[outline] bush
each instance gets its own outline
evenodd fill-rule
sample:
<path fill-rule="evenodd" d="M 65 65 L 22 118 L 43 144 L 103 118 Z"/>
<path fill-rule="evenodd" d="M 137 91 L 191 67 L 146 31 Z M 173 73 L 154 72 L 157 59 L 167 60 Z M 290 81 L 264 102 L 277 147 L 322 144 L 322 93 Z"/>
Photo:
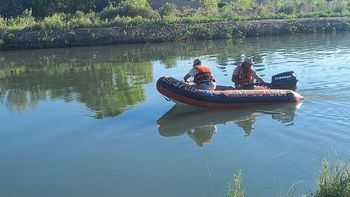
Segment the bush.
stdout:
<path fill-rule="evenodd" d="M 216 13 L 218 9 L 218 0 L 201 0 L 202 3 L 206 11 L 213 13 Z"/>
<path fill-rule="evenodd" d="M 225 5 L 224 7 L 219 10 L 219 16 L 220 16 L 225 19 L 227 20 L 236 19 L 238 17 L 239 17 L 235 11 L 234 12 L 235 8 L 235 5 L 232 3 Z"/>
<path fill-rule="evenodd" d="M 232 4 L 236 7 L 235 8 L 244 10 L 252 8 L 254 6 L 255 2 L 254 0 L 238 0 L 236 1 Z"/>
<path fill-rule="evenodd" d="M 117 15 L 118 17 L 118 9 L 115 5 L 114 7 L 113 4 L 109 4 L 109 6 L 105 7 L 99 14 L 98 12 L 98 16 L 102 19 L 114 19 Z"/>
<path fill-rule="evenodd" d="M 95 13 L 92 12 L 88 14 L 84 14 L 83 12 L 79 11 L 78 11 L 73 15 L 69 19 L 67 23 L 68 25 L 68 27 L 73 28 L 90 27 L 95 25 L 93 18 L 95 17 Z"/>
<path fill-rule="evenodd" d="M 168 25 L 171 24 L 175 24 L 179 23 L 181 18 L 179 17 L 167 16 L 163 16 L 165 17 L 161 17 L 163 18 L 157 22 L 160 24 L 164 24 Z"/>
<path fill-rule="evenodd" d="M 133 17 L 124 17 L 116 16 L 111 23 L 113 25 L 123 26 L 140 25 L 151 25 L 156 23 L 157 22 L 153 19 L 142 18 L 141 16 Z"/>
<path fill-rule="evenodd" d="M 3 27 L 7 26 L 6 19 L 0 16 L 0 28 Z"/>
<path fill-rule="evenodd" d="M 63 13 L 56 13 L 51 16 L 47 17 L 46 16 L 42 22 L 42 26 L 44 29 L 48 29 L 52 28 L 56 29 L 61 28 L 65 28 L 66 21 L 65 20 L 66 15 Z"/>
<path fill-rule="evenodd" d="M 291 2 L 287 2 L 281 6 L 278 10 L 278 13 L 284 13 L 288 15 L 295 14 L 295 12 L 296 6 Z"/>
<path fill-rule="evenodd" d="M 176 5 L 172 3 L 166 2 L 159 10 L 160 15 L 163 16 L 175 16 L 177 15 L 179 11 L 177 9 Z"/>
<path fill-rule="evenodd" d="M 152 9 L 148 4 L 146 5 L 142 5 L 136 4 L 131 0 L 127 0 L 122 2 L 117 6 L 117 12 L 119 16 L 128 16 L 133 17 L 140 16 L 144 18 L 154 18 L 152 19 L 160 18 L 160 17 L 159 13 L 153 10 Z"/>
<path fill-rule="evenodd" d="M 347 7 L 347 3 L 345 1 L 337 0 L 339 1 L 335 1 L 333 4 L 333 12 L 338 13 L 344 13 L 348 12 Z"/>
<path fill-rule="evenodd" d="M 188 7 L 187 7 L 183 9 L 182 13 L 184 17 L 192 16 L 196 16 L 200 15 L 200 11 L 199 9 L 195 9 Z"/>
<path fill-rule="evenodd" d="M 256 10 L 257 15 L 261 17 L 262 18 L 267 18 L 273 16 L 274 14 L 271 10 L 271 8 L 267 5 L 263 5 L 259 6 Z"/>
<path fill-rule="evenodd" d="M 124 17 L 135 17 L 140 16 L 143 18 L 156 19 L 160 18 L 160 14 L 152 9 L 149 5 L 147 1 L 135 0 L 126 0 L 124 1 L 123 1 L 117 5 L 109 4 L 109 6 L 105 7 L 99 14 L 98 12 L 98 17 L 102 19 L 106 19 L 116 21 L 114 20 L 116 16 Z"/>
<path fill-rule="evenodd" d="M 35 25 L 36 24 L 35 19 L 32 15 L 32 11 L 30 10 L 25 10 L 21 15 L 20 17 L 13 18 L 8 20 L 8 24 L 9 26 L 13 26 L 14 28 L 18 28 L 22 29 L 27 27 L 31 27 Z"/>

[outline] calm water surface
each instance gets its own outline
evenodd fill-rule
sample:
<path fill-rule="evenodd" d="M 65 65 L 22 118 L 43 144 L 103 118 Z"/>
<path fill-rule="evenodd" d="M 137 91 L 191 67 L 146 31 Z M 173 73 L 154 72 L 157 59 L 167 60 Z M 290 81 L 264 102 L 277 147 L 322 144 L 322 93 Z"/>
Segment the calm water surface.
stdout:
<path fill-rule="evenodd" d="M 296 195 L 305 194 L 315 190 L 320 169 L 323 159 L 335 159 L 348 160 L 350 156 L 350 112 L 350 32 L 329 34 L 302 35 L 234 40 L 204 41 L 192 43 L 132 45 L 0 52 L 0 196 L 155 196 L 225 196 L 228 190 L 228 183 L 234 179 L 234 173 L 242 169 L 244 190 L 248 196 L 285 196 L 292 185 L 296 183 Z M 273 74 L 291 70 L 295 71 L 298 77 L 298 92 L 306 98 L 301 105 L 277 105 L 265 107 L 223 111 L 203 110 L 176 106 L 166 100 L 156 91 L 155 83 L 158 78 L 165 75 L 181 79 L 191 67 L 191 63 L 196 57 L 211 66 L 218 83 L 228 85 L 234 68 L 244 55 L 254 56 L 258 73 L 268 82 Z"/>

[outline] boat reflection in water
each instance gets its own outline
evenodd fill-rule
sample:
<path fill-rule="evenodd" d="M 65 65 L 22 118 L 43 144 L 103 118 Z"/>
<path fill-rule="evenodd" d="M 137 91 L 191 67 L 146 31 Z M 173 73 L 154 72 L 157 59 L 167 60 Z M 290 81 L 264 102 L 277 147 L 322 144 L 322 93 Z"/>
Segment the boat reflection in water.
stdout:
<path fill-rule="evenodd" d="M 211 139 L 217 130 L 217 125 L 221 124 L 234 123 L 239 127 L 243 129 L 245 136 L 250 136 L 254 128 L 254 124 L 258 116 L 267 115 L 271 115 L 272 119 L 282 122 L 287 126 L 292 125 L 296 112 L 301 107 L 301 103 L 297 104 L 293 103 L 294 104 L 280 104 L 232 110 L 211 110 L 200 108 L 184 105 L 175 105 L 160 118 L 157 120 L 158 128 L 160 135 L 166 137 L 179 136 L 185 134 L 195 141 L 198 146 L 202 146 L 205 144 L 211 143 Z"/>

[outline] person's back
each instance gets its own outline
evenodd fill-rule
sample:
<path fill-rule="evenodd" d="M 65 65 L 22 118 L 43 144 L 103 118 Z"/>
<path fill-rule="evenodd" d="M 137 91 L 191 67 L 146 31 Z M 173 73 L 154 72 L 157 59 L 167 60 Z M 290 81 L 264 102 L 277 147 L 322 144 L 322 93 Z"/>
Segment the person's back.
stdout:
<path fill-rule="evenodd" d="M 191 77 L 194 77 L 193 83 L 194 82 L 196 88 L 200 89 L 215 90 L 216 86 L 215 80 L 212 74 L 210 67 L 203 65 L 199 59 L 196 59 L 193 64 L 193 68 L 184 76 L 184 81 L 187 82 L 187 79 Z"/>

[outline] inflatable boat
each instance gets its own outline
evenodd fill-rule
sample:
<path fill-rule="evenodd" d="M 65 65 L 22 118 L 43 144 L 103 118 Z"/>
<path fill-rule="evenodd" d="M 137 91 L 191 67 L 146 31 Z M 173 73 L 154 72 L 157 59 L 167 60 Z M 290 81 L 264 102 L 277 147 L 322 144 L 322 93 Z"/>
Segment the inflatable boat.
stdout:
<path fill-rule="evenodd" d="M 162 77 L 157 80 L 157 90 L 167 99 L 179 104 L 186 104 L 205 108 L 222 109 L 235 108 L 245 106 L 270 104 L 275 103 L 297 103 L 302 101 L 303 97 L 295 91 L 297 81 L 295 73 L 293 71 L 289 71 L 272 76 L 272 82 L 265 84 L 263 88 L 247 90 L 236 89 L 230 86 L 219 86 L 214 90 L 209 90 L 199 89 L 194 86 L 171 77 Z"/>

